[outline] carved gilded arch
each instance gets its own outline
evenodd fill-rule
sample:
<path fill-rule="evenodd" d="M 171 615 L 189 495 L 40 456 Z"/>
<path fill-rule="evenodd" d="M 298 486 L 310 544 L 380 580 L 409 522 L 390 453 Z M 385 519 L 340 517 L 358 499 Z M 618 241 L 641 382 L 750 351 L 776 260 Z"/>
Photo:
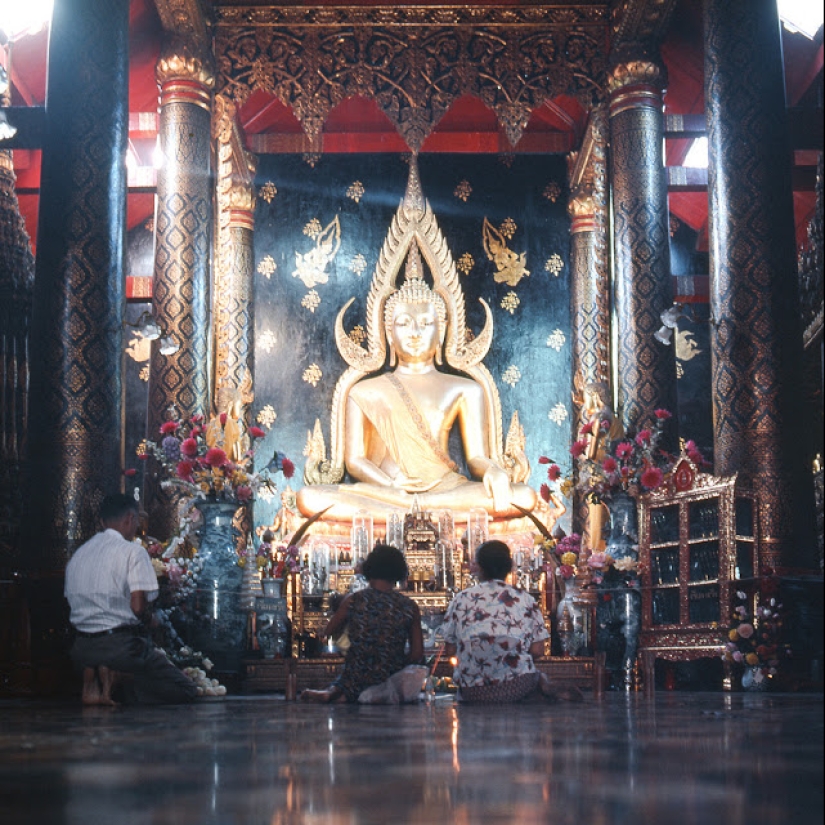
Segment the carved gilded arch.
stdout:
<path fill-rule="evenodd" d="M 214 46 L 219 75 L 218 90 L 240 106 L 257 89 L 272 95 L 290 108 L 315 146 L 329 112 L 345 98 L 357 95 L 373 99 L 392 122 L 411 150 L 417 151 L 453 102 L 463 95 L 477 96 L 494 111 L 512 147 L 518 143 L 534 109 L 560 94 L 574 97 L 588 109 L 601 99 L 605 79 L 609 20 L 607 3 L 560 3 L 549 6 L 425 7 L 406 6 L 336 7 L 223 6 L 215 9 Z"/>

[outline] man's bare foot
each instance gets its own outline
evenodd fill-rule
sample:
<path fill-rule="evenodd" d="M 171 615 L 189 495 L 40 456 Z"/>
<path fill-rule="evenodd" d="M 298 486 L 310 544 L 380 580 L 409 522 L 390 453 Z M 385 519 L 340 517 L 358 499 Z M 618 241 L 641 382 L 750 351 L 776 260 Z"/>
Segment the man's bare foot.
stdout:
<path fill-rule="evenodd" d="M 103 665 L 96 668 L 84 667 L 83 672 L 82 704 L 86 706 L 102 706 L 117 707 L 117 703 L 112 700 L 111 695 L 112 688 L 116 682 L 116 673 Z"/>
<path fill-rule="evenodd" d="M 84 667 L 83 671 L 82 704 L 88 706 L 99 705 L 102 696 L 100 688 L 98 684 L 95 668 L 89 667 Z"/>
<path fill-rule="evenodd" d="M 118 683 L 120 674 L 111 670 L 105 666 L 99 666 L 97 669 L 99 681 L 101 686 L 101 694 L 99 704 L 108 706 L 117 707 L 118 705 L 112 698 L 111 694 L 114 686 Z"/>

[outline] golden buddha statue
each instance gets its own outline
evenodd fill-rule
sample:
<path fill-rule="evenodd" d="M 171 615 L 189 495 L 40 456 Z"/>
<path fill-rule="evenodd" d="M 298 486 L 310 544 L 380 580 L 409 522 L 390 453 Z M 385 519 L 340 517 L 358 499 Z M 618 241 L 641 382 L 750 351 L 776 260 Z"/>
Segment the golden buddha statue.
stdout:
<path fill-rule="evenodd" d="M 348 522 L 360 510 L 367 510 L 379 524 L 391 513 L 410 510 L 415 502 L 423 511 L 453 510 L 456 521 L 464 521 L 470 509 L 483 508 L 493 521 L 519 519 L 537 506 L 536 491 L 524 484 L 530 469 L 524 453 L 506 454 L 502 451 L 500 398 L 491 376 L 481 362 L 492 340 L 492 316 L 485 302 L 486 328 L 470 342 L 466 341 L 463 298 L 455 266 L 432 213 L 421 192 L 416 162 L 413 156 L 408 187 L 383 247 L 367 301 L 367 350 L 345 335 L 342 319 L 352 300 L 341 311 L 336 322 L 336 339 L 340 352 L 350 366 L 336 385 L 332 414 L 332 456 L 327 460 L 318 425 L 308 444 L 304 486 L 296 494 L 300 513 L 309 517 L 324 510 L 323 521 Z M 454 427 L 459 431 L 467 476 L 448 453 L 450 434 Z M 425 282 L 422 253 L 432 275 L 433 288 Z M 404 284 L 397 289 L 394 282 L 405 261 Z M 345 468 L 354 482 L 341 484 Z M 454 372 L 437 369 L 445 359 Z M 388 348 L 390 370 L 383 372 Z"/>

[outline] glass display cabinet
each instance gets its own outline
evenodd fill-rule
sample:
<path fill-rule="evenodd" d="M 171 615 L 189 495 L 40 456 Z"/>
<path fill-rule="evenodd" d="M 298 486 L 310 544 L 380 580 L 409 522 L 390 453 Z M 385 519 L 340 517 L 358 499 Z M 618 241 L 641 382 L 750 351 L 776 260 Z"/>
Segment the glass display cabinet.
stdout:
<path fill-rule="evenodd" d="M 667 485 L 640 498 L 639 554 L 642 571 L 642 624 L 640 648 L 647 690 L 653 690 L 656 659 L 683 661 L 707 657 L 721 657 L 724 645 L 722 628 L 730 622 L 733 588 L 745 591 L 755 608 L 758 571 L 757 505 L 754 494 L 737 483 L 737 476 L 717 477 L 702 472 L 685 456 L 679 459 Z M 725 670 L 723 687 L 730 690 L 730 674 Z"/>

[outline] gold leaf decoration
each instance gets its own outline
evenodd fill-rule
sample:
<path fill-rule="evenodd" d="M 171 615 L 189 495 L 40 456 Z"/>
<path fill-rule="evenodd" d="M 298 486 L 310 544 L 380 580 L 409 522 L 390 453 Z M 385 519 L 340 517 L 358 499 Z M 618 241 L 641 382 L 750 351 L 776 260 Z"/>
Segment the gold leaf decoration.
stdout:
<path fill-rule="evenodd" d="M 546 346 L 552 348 L 558 352 L 562 349 L 566 341 L 566 337 L 561 329 L 557 328 L 548 336 Z"/>
<path fill-rule="evenodd" d="M 548 414 L 548 418 L 559 426 L 560 426 L 567 420 L 568 416 L 567 408 L 560 402 L 552 408 Z"/>
<path fill-rule="evenodd" d="M 504 296 L 501 302 L 501 308 L 507 311 L 512 315 L 520 304 L 520 300 L 515 292 L 511 291 Z"/>
<path fill-rule="evenodd" d="M 546 262 L 544 267 L 546 272 L 550 273 L 556 277 L 558 277 L 561 271 L 564 267 L 564 263 L 559 254 L 554 252 Z"/>
<path fill-rule="evenodd" d="M 500 153 L 498 156 L 498 161 L 504 166 L 509 169 L 511 168 L 513 163 L 515 159 L 515 153 Z"/>
<path fill-rule="evenodd" d="M 356 253 L 352 258 L 349 265 L 349 269 L 355 274 L 360 277 L 366 269 L 367 265 L 366 259 L 361 253 Z"/>
<path fill-rule="evenodd" d="M 269 329 L 265 329 L 258 337 L 258 343 L 262 349 L 268 353 L 274 348 L 277 342 L 275 334 Z"/>
<path fill-rule="evenodd" d="M 322 232 L 322 226 L 320 222 L 317 218 L 313 218 L 303 227 L 303 234 L 314 239 Z"/>
<path fill-rule="evenodd" d="M 292 277 L 298 277 L 309 290 L 319 284 L 324 284 L 328 282 L 329 278 L 327 267 L 335 257 L 340 247 L 341 239 L 340 218 L 336 216 L 327 227 L 322 229 L 320 223 L 314 218 L 304 229 L 304 234 L 308 235 L 314 239 L 315 247 L 306 253 L 295 252 L 296 268 L 292 273 Z"/>
<path fill-rule="evenodd" d="M 691 360 L 702 352 L 691 330 L 677 330 L 674 339 L 675 356 L 677 360 L 682 362 Z"/>
<path fill-rule="evenodd" d="M 303 372 L 302 379 L 314 387 L 316 387 L 322 376 L 322 372 L 320 368 L 317 364 L 313 363 Z"/>
<path fill-rule="evenodd" d="M 150 377 L 150 369 L 149 365 L 144 365 L 140 370 L 138 376 L 140 380 L 144 382 L 148 382 Z"/>
<path fill-rule="evenodd" d="M 316 165 L 321 159 L 321 153 L 311 153 L 303 153 L 302 160 L 306 163 L 313 169 Z"/>
<path fill-rule="evenodd" d="M 317 291 L 313 289 L 305 295 L 300 305 L 310 310 L 313 314 L 322 301 Z"/>
<path fill-rule="evenodd" d="M 458 199 L 466 203 L 472 193 L 472 185 L 464 178 L 456 187 L 453 194 Z"/>
<path fill-rule="evenodd" d="M 528 277 L 530 273 L 526 268 L 526 251 L 520 254 L 513 251 L 507 246 L 507 240 L 516 230 L 515 222 L 508 218 L 498 230 L 485 217 L 483 221 L 482 232 L 483 247 L 487 256 L 495 265 L 496 269 L 494 276 L 496 283 L 504 283 L 515 288 L 523 277 Z"/>
<path fill-rule="evenodd" d="M 274 199 L 278 192 L 277 188 L 272 181 L 267 181 L 259 188 L 258 193 L 260 197 L 268 203 L 271 203 Z"/>
<path fill-rule="evenodd" d="M 359 345 L 363 343 L 366 338 L 366 332 L 363 326 L 359 324 L 357 325 L 350 331 L 349 336 L 352 341 Z"/>
<path fill-rule="evenodd" d="M 512 387 L 515 387 L 522 377 L 519 368 L 514 365 L 510 365 L 504 372 L 502 376 L 503 381 Z"/>
<path fill-rule="evenodd" d="M 258 273 L 263 275 L 268 279 L 270 279 L 272 274 L 277 270 L 277 265 L 272 256 L 268 255 L 262 259 L 258 265 L 257 270 Z"/>
<path fill-rule="evenodd" d="M 515 234 L 518 228 L 516 223 L 513 219 L 508 217 L 504 220 L 499 228 L 501 235 L 510 240 Z"/>
<path fill-rule="evenodd" d="M 149 446 L 147 446 L 147 441 L 144 439 L 136 446 L 135 453 L 137 457 L 141 457 L 150 454 Z"/>
<path fill-rule="evenodd" d="M 277 417 L 277 415 L 272 405 L 267 404 L 259 411 L 256 417 L 256 422 L 270 430 Z"/>
<path fill-rule="evenodd" d="M 364 194 L 365 190 L 362 182 L 357 180 L 351 184 L 346 191 L 346 196 L 356 203 L 359 203 Z"/>
<path fill-rule="evenodd" d="M 542 196 L 553 203 L 555 203 L 561 194 L 561 186 L 555 181 L 550 181 L 545 187 L 542 193 Z"/>
<path fill-rule="evenodd" d="M 125 353 L 136 362 L 140 363 L 149 361 L 151 354 L 151 339 L 146 338 L 139 334 L 130 339 L 128 344 L 125 349 Z"/>
<path fill-rule="evenodd" d="M 470 252 L 466 252 L 461 255 L 456 264 L 457 268 L 462 274 L 466 275 L 471 271 L 475 264 L 474 259 Z"/>

